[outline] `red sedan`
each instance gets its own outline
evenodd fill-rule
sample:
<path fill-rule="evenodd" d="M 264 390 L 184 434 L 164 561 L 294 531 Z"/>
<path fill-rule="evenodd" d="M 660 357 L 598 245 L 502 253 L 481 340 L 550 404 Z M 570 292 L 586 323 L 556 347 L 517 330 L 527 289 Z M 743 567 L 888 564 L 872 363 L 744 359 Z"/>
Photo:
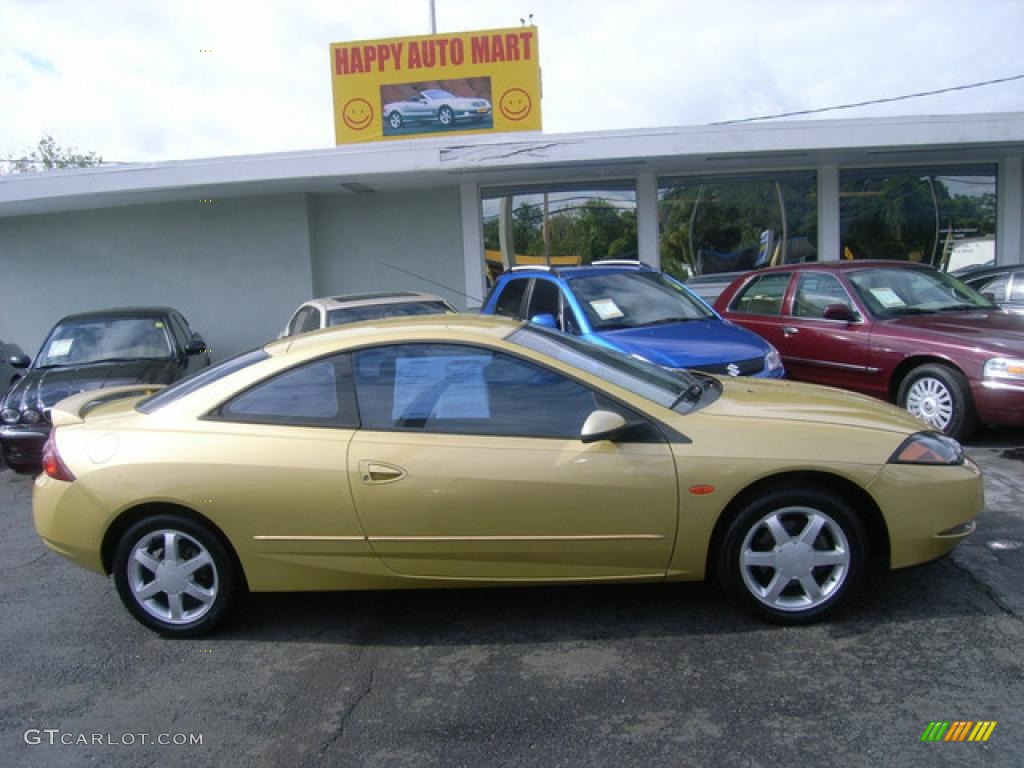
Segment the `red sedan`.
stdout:
<path fill-rule="evenodd" d="M 1024 425 L 1024 317 L 1007 313 L 948 274 L 920 264 L 894 261 L 848 261 L 790 265 L 751 272 L 734 280 L 714 304 L 722 316 L 764 337 L 779 350 L 790 378 L 854 390 L 899 404 L 935 428 L 960 439 L 970 434 L 980 422 L 995 425 Z"/>

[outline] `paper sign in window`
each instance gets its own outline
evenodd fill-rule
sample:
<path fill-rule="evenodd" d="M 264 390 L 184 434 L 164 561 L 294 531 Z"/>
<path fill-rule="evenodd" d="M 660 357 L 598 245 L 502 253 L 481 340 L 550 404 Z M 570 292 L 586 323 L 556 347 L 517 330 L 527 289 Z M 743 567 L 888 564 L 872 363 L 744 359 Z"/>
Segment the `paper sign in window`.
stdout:
<path fill-rule="evenodd" d="M 392 412 L 391 417 L 394 422 L 411 420 L 485 418 L 490 416 L 489 403 L 484 368 L 491 360 L 490 355 L 468 355 L 464 356 L 440 356 L 405 358 L 397 358 Z"/>
<path fill-rule="evenodd" d="M 605 320 L 617 319 L 624 317 L 623 313 L 611 298 L 594 300 L 589 302 L 591 306 L 598 315 L 600 319 Z"/>
<path fill-rule="evenodd" d="M 61 357 L 66 356 L 70 353 L 73 342 L 73 339 L 56 339 L 51 342 L 47 357 Z"/>
<path fill-rule="evenodd" d="M 885 308 L 905 307 L 905 303 L 891 288 L 873 288 L 869 290 L 876 300 Z"/>

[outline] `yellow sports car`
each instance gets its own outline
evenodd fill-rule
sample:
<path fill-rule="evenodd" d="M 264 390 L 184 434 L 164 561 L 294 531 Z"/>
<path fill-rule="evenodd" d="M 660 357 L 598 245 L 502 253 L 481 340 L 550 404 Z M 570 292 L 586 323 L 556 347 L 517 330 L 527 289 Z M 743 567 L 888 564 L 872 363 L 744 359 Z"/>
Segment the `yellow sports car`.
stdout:
<path fill-rule="evenodd" d="M 795 625 L 824 617 L 845 602 L 871 564 L 900 568 L 941 557 L 972 532 L 983 505 L 981 473 L 957 444 L 892 406 L 859 395 L 808 385 L 671 372 L 553 331 L 500 318 L 461 315 L 379 321 L 327 329 L 274 342 L 147 395 L 133 387 L 88 392 L 63 400 L 51 411 L 54 427 L 34 489 L 35 527 L 49 548 L 96 573 L 111 574 L 124 605 L 142 624 L 169 636 L 194 636 L 215 628 L 243 592 L 684 580 L 716 576 L 732 599 L 762 618 Z"/>

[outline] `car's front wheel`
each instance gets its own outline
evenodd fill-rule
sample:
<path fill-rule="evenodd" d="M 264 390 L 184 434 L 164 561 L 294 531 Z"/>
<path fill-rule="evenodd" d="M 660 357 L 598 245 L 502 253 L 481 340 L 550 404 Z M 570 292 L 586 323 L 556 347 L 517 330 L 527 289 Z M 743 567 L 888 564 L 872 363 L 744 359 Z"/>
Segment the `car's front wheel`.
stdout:
<path fill-rule="evenodd" d="M 397 112 L 391 112 L 388 117 L 388 122 L 389 126 L 393 129 L 398 129 L 402 127 L 403 121 L 401 114 Z"/>
<path fill-rule="evenodd" d="M 839 496 L 823 488 L 808 487 L 799 489 L 778 488 L 750 501 L 731 522 L 722 540 L 717 559 L 719 581 L 732 600 L 762 619 L 784 624 L 804 624 L 823 618 L 837 609 L 855 590 L 862 576 L 867 558 L 867 540 L 862 525 L 848 504 Z"/>
<path fill-rule="evenodd" d="M 175 637 L 192 637 L 208 633 L 225 619 L 234 603 L 239 590 L 239 580 L 233 559 L 218 537 L 206 527 L 190 518 L 174 514 L 161 514 L 144 519 L 130 527 L 118 542 L 113 563 L 113 577 L 121 600 L 132 615 L 146 626 L 164 635 Z"/>
<path fill-rule="evenodd" d="M 977 427 L 977 420 L 967 380 L 960 372 L 942 365 L 926 364 L 918 367 L 909 373 L 900 385 L 897 398 L 899 405 L 934 428 L 959 440 L 968 437 Z"/>
<path fill-rule="evenodd" d="M 441 125 L 446 127 L 452 125 L 455 119 L 454 111 L 449 106 L 442 106 L 438 112 L 438 120 Z"/>

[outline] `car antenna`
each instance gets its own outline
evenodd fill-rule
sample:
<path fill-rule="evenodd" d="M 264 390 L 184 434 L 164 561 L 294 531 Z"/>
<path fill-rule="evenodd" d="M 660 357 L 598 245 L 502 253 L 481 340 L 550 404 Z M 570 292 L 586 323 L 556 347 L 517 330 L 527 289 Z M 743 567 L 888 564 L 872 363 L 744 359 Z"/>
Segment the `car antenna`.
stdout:
<path fill-rule="evenodd" d="M 484 302 L 479 298 L 463 292 L 441 283 L 437 282 L 411 271 L 383 261 L 384 266 L 388 267 L 426 282 L 438 287 L 457 294 L 481 304 Z"/>

